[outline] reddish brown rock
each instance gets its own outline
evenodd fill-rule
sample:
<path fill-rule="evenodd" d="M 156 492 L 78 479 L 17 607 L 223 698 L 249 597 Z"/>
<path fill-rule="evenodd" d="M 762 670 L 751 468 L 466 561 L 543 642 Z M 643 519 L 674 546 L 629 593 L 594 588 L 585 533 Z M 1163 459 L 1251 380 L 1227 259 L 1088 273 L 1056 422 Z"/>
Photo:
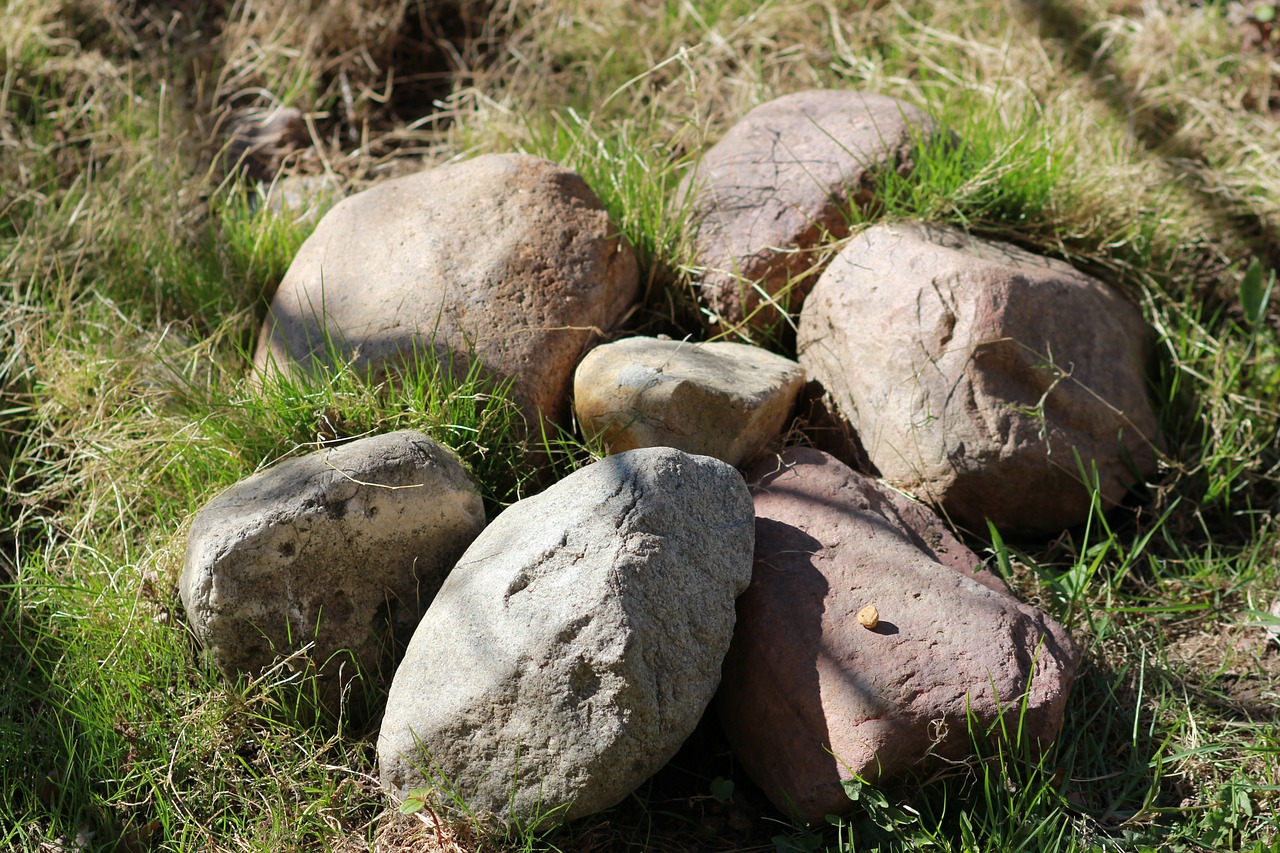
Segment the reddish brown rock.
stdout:
<path fill-rule="evenodd" d="M 1115 505 L 1136 481 L 1154 471 L 1156 422 L 1143 380 L 1147 328 L 1139 311 L 1116 292 L 1065 263 L 1034 255 L 1011 245 L 975 238 L 955 229 L 911 223 L 872 226 L 853 239 L 822 276 L 804 306 L 798 333 L 799 362 L 826 390 L 836 408 L 858 434 L 870 460 L 886 480 L 942 508 L 954 521 L 984 532 L 989 519 L 1007 534 L 1050 534 L 1083 522 L 1092 508 L 1091 491 L 1080 477 L 1080 463 L 1096 476 L 1104 506 Z"/>
<path fill-rule="evenodd" d="M 632 250 L 610 221 L 597 197 L 576 173 L 543 159 L 514 154 L 485 156 L 388 181 L 341 201 L 328 212 L 298 253 L 272 303 L 254 359 L 257 370 L 351 364 L 354 369 L 376 375 L 417 355 L 433 352 L 458 371 L 474 356 L 496 380 L 513 379 L 512 393 L 536 431 L 537 413 L 567 425 L 573 368 L 600 331 L 612 329 L 638 297 L 638 272 Z"/>
<path fill-rule="evenodd" d="M 984 730 L 1004 712 L 1017 715 L 1025 698 L 1024 736 L 1044 744 L 1057 736 L 1078 660 L 1076 648 L 1064 629 L 1046 616 L 1013 598 L 996 577 L 978 568 L 978 560 L 923 508 L 819 451 L 795 448 L 755 468 L 751 477 L 757 520 L 752 586 L 738 599 L 738 620 L 716 704 L 736 757 L 779 809 L 805 821 L 819 821 L 828 813 L 845 813 L 851 807 L 840 783 L 857 775 L 869 780 L 888 779 L 924 768 L 929 755 L 959 758 L 971 744 L 966 713 L 971 713 Z M 857 615 L 870 605 L 876 607 L 876 628 L 864 628 Z"/>
<path fill-rule="evenodd" d="M 819 260 L 815 249 L 848 234 L 851 206 L 867 204 L 873 194 L 875 173 L 888 166 L 909 169 L 916 141 L 934 130 L 933 120 L 920 110 L 894 98 L 851 91 L 813 90 L 783 96 L 753 109 L 707 152 L 679 188 L 677 206 L 686 205 L 696 228 L 696 264 L 705 269 L 700 280 L 705 301 L 724 324 L 764 324 L 779 317 L 767 304 L 760 312 L 760 290 L 779 297 L 791 313 L 797 313 L 813 277 L 801 276 Z M 791 279 L 795 280 L 789 294 L 782 294 Z"/>

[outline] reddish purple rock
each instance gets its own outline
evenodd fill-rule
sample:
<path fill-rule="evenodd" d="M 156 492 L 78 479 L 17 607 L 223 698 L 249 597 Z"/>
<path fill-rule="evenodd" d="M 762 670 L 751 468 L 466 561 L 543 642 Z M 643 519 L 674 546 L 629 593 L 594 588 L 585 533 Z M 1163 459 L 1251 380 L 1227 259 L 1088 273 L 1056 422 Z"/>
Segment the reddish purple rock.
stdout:
<path fill-rule="evenodd" d="M 932 756 L 961 757 L 970 746 L 967 711 L 985 728 L 1003 712 L 1017 714 L 1025 696 L 1024 736 L 1046 744 L 1059 733 L 1066 701 L 1078 662 L 1078 652 L 1064 629 L 1045 615 L 1016 600 L 928 510 L 818 450 L 794 448 L 752 471 L 757 537 L 752 585 L 738 601 L 738 621 L 716 702 L 736 756 L 777 807 L 806 822 L 850 809 L 841 782 L 857 775 L 869 780 L 901 777 Z M 880 621 L 872 631 L 860 626 L 856 615 L 868 605 L 875 605 Z"/>
<path fill-rule="evenodd" d="M 706 152 L 678 189 L 677 206 L 686 205 L 696 226 L 696 264 L 704 268 L 701 285 L 705 300 L 724 326 L 744 322 L 759 327 L 780 317 L 771 305 L 761 305 L 761 292 L 780 299 L 791 314 L 798 313 L 805 294 L 817 274 L 806 275 L 819 259 L 819 250 L 848 234 L 851 207 L 868 204 L 873 195 L 876 172 L 886 168 L 910 169 L 917 140 L 935 132 L 935 123 L 921 110 L 895 98 L 852 91 L 814 90 L 792 93 L 754 108 Z"/>

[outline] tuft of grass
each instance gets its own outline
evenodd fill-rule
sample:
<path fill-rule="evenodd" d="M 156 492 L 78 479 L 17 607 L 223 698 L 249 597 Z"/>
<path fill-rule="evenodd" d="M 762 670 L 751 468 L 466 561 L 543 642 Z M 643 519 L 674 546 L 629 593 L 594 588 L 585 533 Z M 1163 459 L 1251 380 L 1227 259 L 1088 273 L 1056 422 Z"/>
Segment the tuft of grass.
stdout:
<path fill-rule="evenodd" d="M 939 119 L 946 132 L 928 138 L 918 133 L 914 166 L 907 174 L 888 168 L 876 181 L 876 208 L 871 211 L 854 211 L 855 224 L 883 219 L 919 220 L 952 223 L 968 230 L 1027 241 L 1060 231 L 1062 211 L 1072 209 L 1071 182 L 1078 169 L 1076 148 L 1051 137 L 1034 113 L 1017 116 L 972 102 L 949 106 Z"/>
<path fill-rule="evenodd" d="M 635 251 L 643 288 L 640 310 L 622 324 L 649 333 L 671 333 L 682 335 L 699 326 L 696 309 L 688 299 L 688 282 L 682 275 L 679 264 L 690 255 L 689 211 L 678 209 L 672 200 L 687 161 L 641 129 L 645 123 L 627 119 L 605 125 L 591 117 L 570 110 L 555 113 L 539 124 L 530 124 L 524 150 L 574 168 L 598 194 L 606 210 Z"/>
<path fill-rule="evenodd" d="M 216 345 L 181 343 L 167 349 L 147 375 L 119 355 L 67 360 L 54 388 L 37 383 L 32 396 L 59 402 L 36 408 L 17 463 L 29 472 L 20 486 L 19 550 L 0 587 L 6 654 L 26 663 L 5 684 L 5 718 L 14 724 L 1 749 L 24 758 L 5 788 L 13 791 L 0 824 L 16 826 L 15 845 L 92 831 L 99 840 L 152 834 L 186 850 L 240 837 L 261 849 L 324 842 L 334 831 L 364 833 L 378 810 L 377 787 L 371 776 L 372 746 L 363 716 L 327 718 L 308 686 L 304 657 L 284 659 L 258 678 L 227 684 L 208 667 L 184 629 L 175 591 L 186 522 L 215 492 L 286 455 L 368 433 L 417 428 L 456 448 L 483 485 L 490 514 L 517 494 L 527 476 L 517 445 L 507 437 L 517 409 L 473 367 L 460 378 L 430 357 L 421 357 L 375 387 L 343 369 L 290 378 L 278 375 L 251 389 L 245 376 L 209 358 Z M 376 708 L 381 698 L 365 696 L 349 706 Z M 262 797 L 272 804 L 260 818 Z M 114 423 L 102 422 L 104 405 Z"/>
<path fill-rule="evenodd" d="M 443 846 L 445 834 L 460 835 L 476 840 L 481 848 L 488 843 L 507 849 L 526 851 L 557 849 L 545 840 L 554 833 L 561 820 L 559 813 L 569 810 L 568 803 L 547 810 L 536 806 L 533 814 L 519 814 L 514 806 L 519 779 L 513 777 L 508 802 L 510 818 L 504 822 L 491 814 L 478 812 L 468 803 L 464 794 L 444 773 L 419 741 L 418 748 L 430 767 L 419 768 L 428 786 L 408 791 L 396 810 L 401 814 L 415 816 L 435 833 L 437 839 Z"/>

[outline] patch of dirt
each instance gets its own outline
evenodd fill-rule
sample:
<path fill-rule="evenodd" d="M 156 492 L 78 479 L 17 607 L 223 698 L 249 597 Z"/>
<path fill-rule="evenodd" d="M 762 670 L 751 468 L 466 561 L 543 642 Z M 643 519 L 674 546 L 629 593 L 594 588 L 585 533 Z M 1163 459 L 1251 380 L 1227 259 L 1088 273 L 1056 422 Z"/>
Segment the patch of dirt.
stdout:
<path fill-rule="evenodd" d="M 451 98 L 498 56 L 514 22 L 509 0 L 264 0 L 254 3 L 183 0 L 149 3 L 138 0 L 67 0 L 54 31 L 76 47 L 75 58 L 110 69 L 113 75 L 138 62 L 152 75 L 168 81 L 174 104 L 180 104 L 194 126 L 193 142 L 205 163 L 218 162 L 220 173 L 245 162 L 246 147 L 254 147 L 247 172 L 253 180 L 268 180 L 279 172 L 360 176 L 409 168 L 394 161 L 411 157 L 417 162 L 437 144 L 452 120 Z"/>
<path fill-rule="evenodd" d="M 1242 614 L 1238 621 L 1207 628 L 1177 639 L 1167 647 L 1168 660 L 1171 665 L 1185 667 L 1185 686 L 1200 698 L 1226 712 L 1251 718 L 1280 717 L 1280 648 L 1262 626 Z"/>

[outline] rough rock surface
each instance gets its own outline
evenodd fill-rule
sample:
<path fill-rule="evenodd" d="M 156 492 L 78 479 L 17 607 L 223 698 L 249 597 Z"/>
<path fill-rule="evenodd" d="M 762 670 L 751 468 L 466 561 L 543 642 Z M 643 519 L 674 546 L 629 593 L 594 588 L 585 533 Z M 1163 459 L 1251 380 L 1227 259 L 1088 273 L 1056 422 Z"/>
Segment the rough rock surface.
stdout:
<path fill-rule="evenodd" d="M 352 670 L 346 656 L 334 654 L 347 649 L 365 671 L 389 680 L 397 650 L 404 650 L 423 611 L 453 565 L 485 525 L 484 507 L 473 481 L 451 451 L 420 433 L 405 431 L 371 437 L 285 461 L 243 480 L 217 496 L 196 515 L 189 536 L 179 591 L 194 633 L 219 667 L 226 672 L 255 672 L 314 639 L 315 647 L 309 657 L 319 665 L 323 696 L 331 703 Z"/>
<path fill-rule="evenodd" d="M 537 412 L 559 423 L 566 423 L 573 370 L 598 330 L 611 330 L 639 296 L 638 272 L 632 250 L 610 222 L 597 197 L 575 172 L 527 154 L 486 155 L 385 182 L 341 201 L 328 212 L 300 250 L 278 290 L 261 333 L 255 359 L 256 370 L 335 361 L 376 373 L 432 350 L 460 372 L 474 355 L 495 380 L 513 379 L 513 394 L 535 429 Z"/>
<path fill-rule="evenodd" d="M 753 537 L 752 501 L 740 473 L 721 461 L 668 448 L 647 448 L 612 456 L 579 470 L 535 497 L 517 502 L 494 520 L 458 563 L 417 630 L 392 685 L 378 745 L 381 780 L 396 795 L 428 784 L 427 775 L 448 781 L 474 812 L 527 821 L 555 810 L 553 821 L 577 818 L 613 806 L 667 762 L 696 725 L 716 689 L 735 620 L 734 599 L 749 583 Z"/>
<path fill-rule="evenodd" d="M 585 434 L 602 437 L 611 453 L 642 447 L 670 446 L 692 454 L 710 455 L 737 466 L 756 457 L 784 430 L 805 377 L 798 363 L 754 346 L 729 342 L 695 343 L 635 337 L 596 347 L 579 363 L 574 382 L 575 412 Z"/>
<path fill-rule="evenodd" d="M 953 520 L 980 531 L 988 518 L 1005 532 L 1030 535 L 1056 532 L 1086 520 L 1092 500 L 1080 477 L 1076 452 L 1088 471 L 1095 463 L 1103 502 L 1116 504 L 1138 478 L 1154 471 L 1156 422 L 1143 382 L 1146 328 L 1139 311 L 1107 286 L 1065 264 L 1002 243 L 977 239 L 951 228 L 908 223 L 876 226 L 856 236 L 822 276 L 805 304 L 798 333 L 799 360 L 857 432 L 870 459 L 885 479 L 941 507 Z"/>
<path fill-rule="evenodd" d="M 909 169 L 916 140 L 934 131 L 933 120 L 917 108 L 893 98 L 850 91 L 814 90 L 788 94 L 753 109 L 708 150 L 682 183 L 677 195 L 677 206 L 686 204 L 697 229 L 695 263 L 706 269 L 701 278 L 703 297 L 724 324 L 738 324 L 749 316 L 754 326 L 779 317 L 769 306 L 753 315 L 761 299 L 753 284 L 772 296 L 781 293 L 790 278 L 796 281 L 787 299 L 789 312 L 797 313 L 813 277 L 802 276 L 819 260 L 815 248 L 848 234 L 850 207 L 867 204 L 873 193 L 875 172 L 887 167 Z"/>
<path fill-rule="evenodd" d="M 750 475 L 758 520 L 753 583 L 738 601 L 739 620 L 716 704 L 735 755 L 778 808 L 804 820 L 820 822 L 826 813 L 846 813 L 851 806 L 839 783 L 857 774 L 869 780 L 889 779 L 919 767 L 929 753 L 953 758 L 965 754 L 970 743 L 966 709 L 984 726 L 997 720 L 1001 709 L 1016 715 L 1026 694 L 1025 736 L 1045 743 L 1057 736 L 1079 656 L 1068 634 L 1051 619 L 1013 598 L 995 576 L 973 570 L 977 558 L 905 499 L 818 450 L 791 449 L 778 459 L 761 462 Z M 870 604 L 878 610 L 878 625 L 869 631 L 855 617 Z"/>

